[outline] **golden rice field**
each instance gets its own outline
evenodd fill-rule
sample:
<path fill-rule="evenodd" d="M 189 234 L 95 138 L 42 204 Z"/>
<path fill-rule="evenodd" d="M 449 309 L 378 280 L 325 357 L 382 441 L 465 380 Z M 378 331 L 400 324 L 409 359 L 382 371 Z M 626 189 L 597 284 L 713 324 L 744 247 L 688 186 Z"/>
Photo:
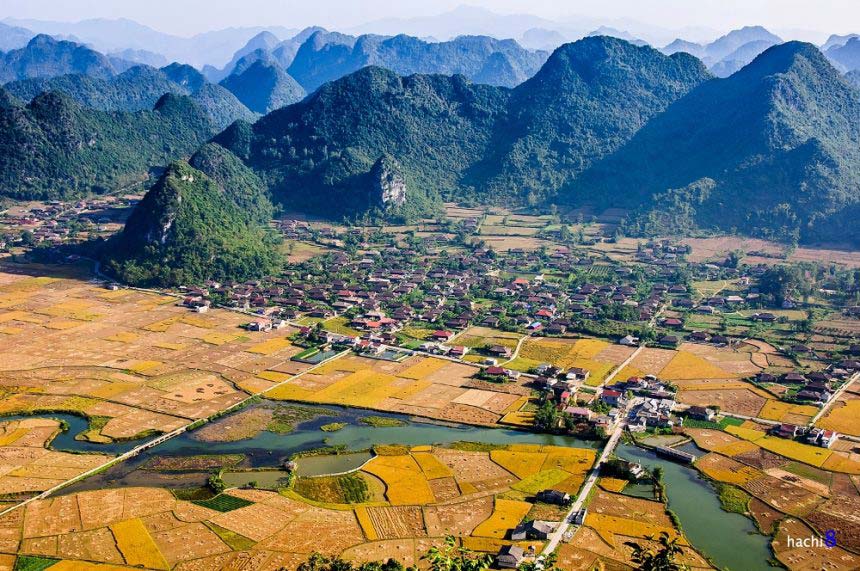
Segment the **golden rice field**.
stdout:
<path fill-rule="evenodd" d="M 496 498 L 495 505 L 491 517 L 479 525 L 473 532 L 473 536 L 503 539 L 509 531 L 521 522 L 531 509 L 532 504 L 524 501 L 511 500 Z"/>
<path fill-rule="evenodd" d="M 526 422 L 527 414 L 517 415 L 531 393 L 526 386 L 510 385 L 495 387 L 486 383 L 477 386 L 474 377 L 479 369 L 470 365 L 431 357 L 412 356 L 399 363 L 346 354 L 268 392 L 267 397 L 275 399 L 366 408 L 478 425 L 496 425 L 506 416 L 508 422 Z"/>

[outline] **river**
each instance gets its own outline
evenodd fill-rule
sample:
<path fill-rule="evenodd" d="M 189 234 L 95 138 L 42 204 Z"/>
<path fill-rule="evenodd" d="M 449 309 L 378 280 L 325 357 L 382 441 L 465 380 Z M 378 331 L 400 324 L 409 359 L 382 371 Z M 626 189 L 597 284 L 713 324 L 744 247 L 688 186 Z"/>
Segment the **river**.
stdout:
<path fill-rule="evenodd" d="M 767 561 L 773 557 L 770 547 L 770 538 L 759 533 L 753 521 L 746 516 L 722 510 L 717 493 L 713 486 L 699 476 L 697 471 L 691 467 L 661 458 L 649 451 L 630 445 L 620 445 L 616 452 L 618 456 L 630 461 L 639 462 L 650 469 L 659 466 L 663 468 L 663 479 L 669 508 L 677 515 L 684 532 L 692 545 L 715 563 L 718 568 L 734 571 L 770 571 L 774 569 Z"/>

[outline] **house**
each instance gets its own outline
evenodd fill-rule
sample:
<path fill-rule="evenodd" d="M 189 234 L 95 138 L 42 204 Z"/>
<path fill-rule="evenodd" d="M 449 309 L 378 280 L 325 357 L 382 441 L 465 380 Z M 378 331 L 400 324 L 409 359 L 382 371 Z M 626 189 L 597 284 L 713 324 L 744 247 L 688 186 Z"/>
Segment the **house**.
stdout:
<path fill-rule="evenodd" d="M 583 525 L 585 521 L 588 512 L 587 508 L 583 508 L 577 512 L 572 516 L 571 522 L 575 525 Z"/>
<path fill-rule="evenodd" d="M 712 422 L 716 416 L 716 412 L 713 409 L 695 405 L 689 407 L 687 411 L 687 416 L 696 420 Z"/>
<path fill-rule="evenodd" d="M 267 332 L 272 330 L 272 325 L 271 320 L 259 318 L 261 319 L 256 319 L 247 325 L 247 329 L 250 331 L 263 332 Z"/>
<path fill-rule="evenodd" d="M 445 330 L 437 330 L 432 333 L 431 338 L 436 341 L 447 342 L 454 338 L 455 334 L 453 332 Z"/>
<path fill-rule="evenodd" d="M 624 406 L 625 402 L 624 394 L 620 391 L 611 389 L 604 389 L 600 396 L 601 401 L 611 406 L 615 407 Z"/>
<path fill-rule="evenodd" d="M 515 545 L 502 546 L 496 557 L 496 565 L 501 568 L 517 569 L 522 564 L 525 558 L 525 553 L 523 549 Z"/>
<path fill-rule="evenodd" d="M 806 434 L 805 439 L 809 444 L 826 448 L 830 448 L 835 443 L 839 436 L 835 431 L 818 428 L 813 428 Z"/>
<path fill-rule="evenodd" d="M 678 345 L 679 341 L 678 337 L 670 335 L 667 335 L 662 337 L 658 340 L 658 344 L 664 347 L 670 347 L 674 348 Z"/>
<path fill-rule="evenodd" d="M 548 489 L 540 492 L 536 495 L 537 501 L 548 504 L 564 506 L 571 504 L 571 498 L 569 494 L 561 491 Z"/>
<path fill-rule="evenodd" d="M 510 348 L 500 345 L 493 345 L 487 348 L 487 352 L 494 356 L 499 357 L 510 358 L 511 354 Z"/>
<path fill-rule="evenodd" d="M 638 346 L 640 341 L 637 337 L 635 337 L 628 335 L 619 340 L 619 344 L 626 346 Z"/>
<path fill-rule="evenodd" d="M 587 422 L 591 420 L 594 413 L 590 409 L 583 407 L 568 407 L 564 409 L 564 413 L 572 417 L 573 421 Z"/>
<path fill-rule="evenodd" d="M 566 375 L 566 379 L 570 381 L 574 381 L 585 382 L 588 378 L 591 372 L 582 368 L 572 367 L 574 368 L 569 369 Z"/>
<path fill-rule="evenodd" d="M 511 539 L 515 541 L 532 540 L 545 540 L 555 531 L 555 527 L 552 523 L 545 521 L 535 520 L 521 523 L 515 528 L 511 534 Z"/>
<path fill-rule="evenodd" d="M 779 437 L 792 440 L 797 437 L 801 430 L 798 426 L 790 424 L 783 423 L 774 427 L 771 431 L 772 434 Z"/>
<path fill-rule="evenodd" d="M 468 352 L 468 348 L 464 346 L 453 346 L 449 349 L 448 353 L 450 356 L 455 357 L 461 358 Z"/>

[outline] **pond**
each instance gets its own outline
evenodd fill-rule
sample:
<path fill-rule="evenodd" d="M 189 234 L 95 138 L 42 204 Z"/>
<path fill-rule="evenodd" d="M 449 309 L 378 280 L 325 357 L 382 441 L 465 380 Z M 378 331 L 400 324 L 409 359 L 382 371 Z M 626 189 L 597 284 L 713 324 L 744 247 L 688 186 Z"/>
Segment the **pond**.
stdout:
<path fill-rule="evenodd" d="M 773 557 L 770 547 L 770 538 L 759 533 L 755 525 L 748 517 L 722 510 L 716 490 L 706 481 L 700 478 L 697 471 L 693 468 L 658 457 L 651 452 L 631 445 L 620 445 L 616 452 L 618 456 L 630 461 L 639 462 L 650 469 L 658 466 L 662 467 L 668 506 L 678 517 L 684 532 L 692 544 L 715 563 L 717 567 L 737 571 L 774 571 L 767 561 Z"/>

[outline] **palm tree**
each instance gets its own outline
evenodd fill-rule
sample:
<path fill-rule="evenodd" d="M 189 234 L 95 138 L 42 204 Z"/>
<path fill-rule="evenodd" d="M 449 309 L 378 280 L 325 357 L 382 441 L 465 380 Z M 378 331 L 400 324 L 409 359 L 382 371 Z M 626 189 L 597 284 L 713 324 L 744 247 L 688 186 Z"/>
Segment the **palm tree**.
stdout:
<path fill-rule="evenodd" d="M 676 556 L 682 554 L 683 550 L 677 543 L 678 537 L 670 538 L 669 534 L 661 531 L 657 548 L 647 549 L 635 542 L 625 542 L 625 544 L 633 549 L 631 560 L 639 571 L 686 571 L 690 568 L 686 565 L 675 561 Z"/>
<path fill-rule="evenodd" d="M 478 555 L 467 549 L 458 546 L 457 539 L 453 536 L 447 536 L 443 548 L 432 547 L 423 558 L 429 562 L 431 571 L 485 571 L 489 569 L 492 562 L 492 557 L 488 555 Z"/>

